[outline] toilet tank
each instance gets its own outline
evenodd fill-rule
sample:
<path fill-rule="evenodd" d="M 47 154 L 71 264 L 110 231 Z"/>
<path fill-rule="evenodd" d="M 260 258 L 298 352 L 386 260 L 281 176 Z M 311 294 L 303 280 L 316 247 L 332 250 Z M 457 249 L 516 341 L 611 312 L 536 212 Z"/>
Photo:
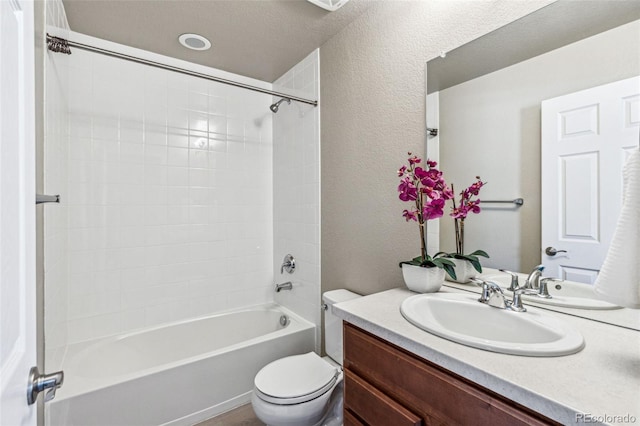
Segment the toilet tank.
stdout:
<path fill-rule="evenodd" d="M 341 365 L 343 364 L 343 339 L 342 320 L 333 313 L 333 306 L 334 304 L 361 297 L 360 295 L 344 289 L 340 289 L 323 293 L 323 301 L 327 307 L 324 318 L 324 322 L 325 330 L 324 334 L 325 342 L 325 349 L 328 356 Z"/>

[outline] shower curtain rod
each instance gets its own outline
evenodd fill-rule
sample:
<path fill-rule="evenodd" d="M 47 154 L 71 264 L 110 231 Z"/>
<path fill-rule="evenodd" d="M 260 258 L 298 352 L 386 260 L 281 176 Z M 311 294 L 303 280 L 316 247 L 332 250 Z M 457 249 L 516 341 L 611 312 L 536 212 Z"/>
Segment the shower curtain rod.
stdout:
<path fill-rule="evenodd" d="M 265 89 L 259 87 L 201 73 L 133 56 L 65 39 L 47 34 L 47 39 L 48 49 L 57 52 L 72 54 L 68 47 L 73 47 L 109 56 L 159 68 L 213 81 L 277 97 L 290 99 L 294 101 L 310 105 L 317 107 L 318 101 L 303 98 L 276 91 Z"/>

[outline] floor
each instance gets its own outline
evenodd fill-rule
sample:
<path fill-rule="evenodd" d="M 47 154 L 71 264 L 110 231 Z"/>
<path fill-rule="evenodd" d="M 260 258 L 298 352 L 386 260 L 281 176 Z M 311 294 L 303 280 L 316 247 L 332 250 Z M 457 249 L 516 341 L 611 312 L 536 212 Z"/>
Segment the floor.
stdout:
<path fill-rule="evenodd" d="M 265 424 L 256 417 L 251 405 L 252 404 L 246 404 L 230 411 L 197 424 L 193 426 L 265 426 Z"/>

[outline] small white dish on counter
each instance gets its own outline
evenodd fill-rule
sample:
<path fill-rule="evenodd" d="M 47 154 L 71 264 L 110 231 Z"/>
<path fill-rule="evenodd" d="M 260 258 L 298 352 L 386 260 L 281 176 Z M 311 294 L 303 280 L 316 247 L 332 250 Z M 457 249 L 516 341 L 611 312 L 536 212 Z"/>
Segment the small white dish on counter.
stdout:
<path fill-rule="evenodd" d="M 495 308 L 479 302 L 475 294 L 445 293 L 434 293 L 411 296 L 401 304 L 400 310 L 404 318 L 412 324 L 430 333 L 461 344 L 485 350 L 507 354 L 541 357 L 548 357 L 569 355 L 578 352 L 584 348 L 584 340 L 581 334 L 571 326 L 558 318 L 546 314 L 534 308 L 527 307 L 527 312 L 516 312 Z"/>

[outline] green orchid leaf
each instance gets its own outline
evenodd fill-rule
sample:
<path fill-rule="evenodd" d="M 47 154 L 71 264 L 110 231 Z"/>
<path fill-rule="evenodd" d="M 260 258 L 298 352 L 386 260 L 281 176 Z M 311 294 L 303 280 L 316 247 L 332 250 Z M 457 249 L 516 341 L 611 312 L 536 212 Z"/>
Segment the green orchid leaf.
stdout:
<path fill-rule="evenodd" d="M 454 268 L 455 268 L 455 263 L 450 260 L 442 258 L 438 259 L 438 261 L 444 265 L 448 265 Z"/>
<path fill-rule="evenodd" d="M 405 264 L 417 266 L 422 266 L 420 261 L 419 260 L 417 261 L 414 259 L 410 261 L 403 261 L 399 263 L 399 267 L 402 268 L 402 265 Z M 420 259 L 419 257 L 416 259 Z"/>
<path fill-rule="evenodd" d="M 481 250 L 477 250 L 473 252 L 469 255 L 480 256 L 487 258 L 491 258 L 490 257 L 485 251 Z"/>
<path fill-rule="evenodd" d="M 469 258 L 469 261 L 477 272 L 482 273 L 482 267 L 478 259 L 476 257 L 475 260 L 470 260 Z"/>
<path fill-rule="evenodd" d="M 453 279 L 457 279 L 456 272 L 455 274 L 455 269 L 453 266 L 446 264 L 444 264 L 443 267 L 447 274 Z"/>

